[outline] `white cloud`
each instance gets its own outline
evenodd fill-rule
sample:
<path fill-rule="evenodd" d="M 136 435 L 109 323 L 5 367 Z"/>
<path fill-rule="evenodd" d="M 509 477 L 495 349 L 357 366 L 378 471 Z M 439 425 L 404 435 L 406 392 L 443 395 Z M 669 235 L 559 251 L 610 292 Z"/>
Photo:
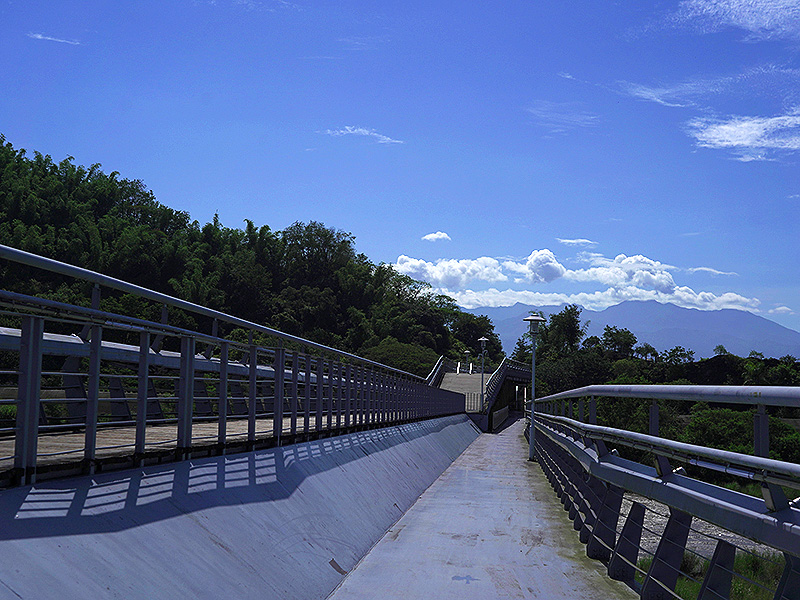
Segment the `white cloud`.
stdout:
<path fill-rule="evenodd" d="M 583 238 L 571 239 L 556 238 L 559 243 L 569 246 L 581 246 L 592 247 L 598 245 L 598 242 Z"/>
<path fill-rule="evenodd" d="M 795 314 L 793 310 L 788 307 L 783 305 L 779 305 L 774 308 L 769 310 L 768 313 L 770 314 L 791 315 Z"/>
<path fill-rule="evenodd" d="M 369 129 L 361 127 L 351 126 L 346 126 L 339 129 L 330 129 L 323 131 L 324 134 L 336 137 L 340 137 L 350 135 L 365 136 L 375 138 L 378 143 L 385 144 L 403 144 L 405 141 L 393 139 L 385 135 L 379 133 L 373 129 Z"/>
<path fill-rule="evenodd" d="M 531 283 L 548 283 L 563 276 L 567 270 L 564 266 L 560 264 L 551 250 L 547 249 L 533 251 L 524 262 L 510 261 L 504 261 L 503 267 L 521 276 L 515 281 L 518 283 L 526 282 Z"/>
<path fill-rule="evenodd" d="M 774 117 L 757 117 L 733 116 L 726 119 L 696 118 L 689 121 L 688 132 L 696 141 L 698 146 L 715 149 L 729 149 L 739 154 L 743 161 L 768 160 L 770 151 L 794 152 L 800 149 L 800 114 L 793 113 Z"/>
<path fill-rule="evenodd" d="M 425 241 L 431 241 L 431 242 L 440 240 L 444 240 L 451 241 L 450 237 L 447 233 L 440 231 L 436 231 L 438 232 L 428 234 L 420 238 Z"/>
<path fill-rule="evenodd" d="M 800 37 L 800 4 L 795 0 L 682 0 L 674 19 L 679 23 L 690 23 L 705 33 L 717 31 L 727 27 L 739 28 L 749 32 L 751 39 L 796 38 Z"/>
<path fill-rule="evenodd" d="M 671 272 L 706 272 L 716 275 L 736 275 L 707 267 L 681 269 L 641 255 L 620 254 L 613 258 L 590 252 L 581 252 L 578 259 L 587 264 L 586 268 L 566 269 L 550 249 L 533 250 L 525 260 L 508 259 L 501 262 L 494 258 L 482 257 L 475 259 L 442 259 L 432 262 L 401 255 L 394 266 L 399 272 L 431 283 L 435 292 L 452 296 L 459 305 L 469 308 L 484 306 L 508 306 L 518 302 L 535 305 L 548 305 L 566 303 L 576 303 L 591 309 L 601 309 L 628 300 L 650 300 L 704 310 L 731 308 L 758 312 L 759 300 L 731 292 L 720 294 L 694 290 L 690 287 L 677 285 Z M 605 289 L 573 293 L 535 291 L 520 289 L 468 289 L 470 282 L 494 283 L 509 280 L 509 275 L 516 275 L 513 282 L 517 284 L 546 284 L 562 279 L 577 283 L 599 284 Z M 777 308 L 775 314 L 782 314 L 783 309 Z"/>
<path fill-rule="evenodd" d="M 779 96 L 795 97 L 800 79 L 800 69 L 790 68 L 775 64 L 763 64 L 735 74 L 692 79 L 676 83 L 655 85 L 648 85 L 623 81 L 617 83 L 621 92 L 638 99 L 653 102 L 670 107 L 687 107 L 701 105 L 702 101 L 712 96 L 725 94 L 740 97 L 765 96 L 772 98 Z"/>
<path fill-rule="evenodd" d="M 696 267 L 690 268 L 685 270 L 690 273 L 703 272 L 715 275 L 735 276 L 738 275 L 736 272 L 727 272 L 721 271 L 708 267 Z"/>
<path fill-rule="evenodd" d="M 394 266 L 397 271 L 416 279 L 420 279 L 428 282 L 435 286 L 449 288 L 464 288 L 471 280 L 477 280 L 490 282 L 505 281 L 509 279 L 502 271 L 501 265 L 496 259 L 488 257 L 482 257 L 475 259 L 440 259 L 434 262 L 430 262 L 401 255 Z"/>
<path fill-rule="evenodd" d="M 28 33 L 27 36 L 33 39 L 49 41 L 67 44 L 72 45 L 81 45 L 80 41 L 57 38 L 49 36 L 39 33 Z"/>
<path fill-rule="evenodd" d="M 578 128 L 594 127 L 600 119 L 598 115 L 585 111 L 579 102 L 571 102 L 559 103 L 540 100 L 534 102 L 526 109 L 536 124 L 548 129 L 553 133 L 561 133 Z"/>
<path fill-rule="evenodd" d="M 708 292 L 696 292 L 687 287 L 676 288 L 673 293 L 664 293 L 653 290 L 645 290 L 632 287 L 611 288 L 601 291 L 576 293 L 572 294 L 535 292 L 523 290 L 499 290 L 495 288 L 480 291 L 468 290 L 453 291 L 446 289 L 438 289 L 434 292 L 450 296 L 460 305 L 466 308 L 510 306 L 518 302 L 538 306 L 555 305 L 565 303 L 575 303 L 593 310 L 600 310 L 630 300 L 653 300 L 663 303 L 670 303 L 687 308 L 696 308 L 702 310 L 719 310 L 729 308 L 757 312 L 760 301 L 755 298 L 749 298 L 733 293 L 718 295 Z"/>

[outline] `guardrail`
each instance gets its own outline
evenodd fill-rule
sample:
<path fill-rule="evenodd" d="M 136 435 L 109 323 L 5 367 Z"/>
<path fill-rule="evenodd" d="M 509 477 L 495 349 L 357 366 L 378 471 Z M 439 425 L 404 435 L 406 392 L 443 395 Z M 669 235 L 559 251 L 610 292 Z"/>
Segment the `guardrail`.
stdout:
<path fill-rule="evenodd" d="M 585 387 L 535 400 L 534 425 L 535 456 L 568 512 L 590 557 L 606 561 L 609 575 L 638 589 L 642 598 L 729 598 L 737 588 L 742 597 L 800 598 L 800 498 L 790 501 L 784 489 L 800 490 L 800 465 L 769 459 L 769 407 L 800 407 L 800 387 L 615 385 Z M 683 443 L 659 437 L 659 400 L 693 401 L 754 406 L 754 456 Z M 648 434 L 597 425 L 597 405 L 600 400 L 613 403 L 617 397 L 650 400 Z M 753 581 L 738 568 L 737 554 L 749 556 L 751 562 L 779 560 L 781 576 L 774 584 Z M 707 482 L 709 471 L 759 484 L 763 496 L 758 498 Z M 659 518 L 646 517 L 656 503 L 669 509 Z M 642 453 L 653 458 L 654 467 L 640 462 Z M 628 448 L 638 452 L 637 456 L 623 457 Z M 756 550 L 747 540 L 757 541 Z M 763 554 L 765 548 L 777 554 Z M 696 539 L 706 539 L 705 547 Z M 741 595 L 742 587 L 751 590 Z"/>
<path fill-rule="evenodd" d="M 91 309 L 0 289 L 0 314 L 6 327 L 0 327 L 0 486 L 27 483 L 51 474 L 92 473 L 98 470 L 262 447 L 465 411 L 463 395 L 432 387 L 416 375 L 109 277 L 0 245 L 0 257 L 94 283 Z M 166 317 L 159 323 L 99 310 L 101 285 L 212 319 L 211 333 L 170 326 Z"/>
<path fill-rule="evenodd" d="M 507 376 L 512 375 L 516 379 L 528 383 L 530 382 L 531 372 L 530 366 L 520 362 L 504 357 L 497 369 L 492 374 L 486 383 L 486 387 L 484 405 L 484 410 L 489 410 L 496 400 L 499 392 Z"/>

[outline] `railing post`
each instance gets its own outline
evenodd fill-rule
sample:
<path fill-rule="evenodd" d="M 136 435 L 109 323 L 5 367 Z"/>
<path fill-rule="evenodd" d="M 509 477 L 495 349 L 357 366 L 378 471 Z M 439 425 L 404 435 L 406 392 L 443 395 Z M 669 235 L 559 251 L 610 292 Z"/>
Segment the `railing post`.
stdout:
<path fill-rule="evenodd" d="M 135 464 L 142 466 L 144 458 L 146 439 L 146 428 L 149 382 L 150 354 L 151 338 L 150 333 L 146 331 L 140 332 L 139 354 L 139 358 L 137 378 L 137 400 L 136 427 L 134 457 Z"/>
<path fill-rule="evenodd" d="M 248 448 L 252 449 L 255 441 L 256 433 L 256 413 L 257 399 L 258 351 L 257 346 L 251 343 L 249 347 L 248 378 L 248 435 L 247 433 Z"/>
<path fill-rule="evenodd" d="M 713 556 L 708 566 L 705 577 L 698 594 L 697 600 L 715 600 L 719 598 L 729 598 L 732 583 L 736 546 L 720 538 L 717 543 Z"/>
<path fill-rule="evenodd" d="M 310 428 L 310 415 L 311 393 L 311 380 L 312 370 L 311 357 L 307 352 L 304 356 L 304 378 L 305 382 L 304 389 L 304 400 L 303 423 L 303 433 L 308 435 Z"/>
<path fill-rule="evenodd" d="M 623 494 L 623 489 L 608 483 L 606 489 L 591 536 L 587 545 L 587 557 L 597 559 L 608 560 L 615 546 L 616 538 L 616 527 L 619 516 Z"/>
<path fill-rule="evenodd" d="M 644 521 L 645 506 L 637 502 L 633 502 L 616 545 L 607 570 L 609 577 L 617 581 L 630 582 L 634 581 L 635 573 Z"/>
<path fill-rule="evenodd" d="M 195 360 L 195 338 L 185 335 L 181 340 L 181 350 L 179 384 L 177 436 L 177 453 L 179 461 L 186 459 L 190 454 L 192 439 L 192 425 L 194 390 Z"/>
<path fill-rule="evenodd" d="M 316 380 L 316 401 L 315 424 L 315 431 L 320 432 L 322 429 L 324 393 L 324 358 L 320 357 L 317 359 Z"/>
<path fill-rule="evenodd" d="M 97 431 L 99 416 L 99 391 L 101 348 L 102 328 L 98 325 L 92 325 L 91 330 L 88 381 L 87 389 L 85 431 L 84 460 L 85 468 L 89 474 L 93 474 L 96 467 L 95 463 L 97 439 Z"/>
<path fill-rule="evenodd" d="M 283 428 L 283 412 L 285 389 L 284 391 L 285 373 L 285 350 L 282 346 L 275 349 L 274 366 L 274 392 L 273 415 L 273 435 L 276 445 L 280 445 Z"/>
<path fill-rule="evenodd" d="M 347 364 L 345 372 L 345 385 L 344 389 L 345 393 L 344 408 L 344 427 L 347 428 L 352 424 L 356 424 L 355 411 L 355 407 L 357 403 L 357 394 L 358 392 L 357 383 L 354 379 L 354 370 L 352 364 Z M 355 374 L 356 378 L 358 374 L 357 369 Z"/>
<path fill-rule="evenodd" d="M 299 375 L 299 355 L 296 351 L 292 352 L 291 359 L 292 368 L 291 373 L 290 398 L 291 415 L 290 432 L 293 437 L 297 432 L 298 411 Z"/>
<path fill-rule="evenodd" d="M 44 328 L 44 320 L 40 317 L 26 316 L 22 318 L 20 345 L 18 390 L 15 441 L 15 466 L 16 476 L 22 484 L 35 484 L 38 446 L 38 429 L 40 406 L 40 396 L 42 361 L 42 343 Z"/>
<path fill-rule="evenodd" d="M 674 592 L 680 572 L 680 567 L 684 553 L 692 519 L 692 515 L 670 507 L 670 516 L 659 543 L 641 590 L 641 600 L 659 600 L 664 597 L 664 589 Z"/>
<path fill-rule="evenodd" d="M 775 596 L 775 600 L 789 600 L 800 597 L 800 557 L 784 552 L 785 564 L 784 570 L 776 591 Z"/>
<path fill-rule="evenodd" d="M 220 365 L 218 395 L 218 443 L 223 454 L 224 454 L 227 435 L 228 393 L 228 380 L 229 342 L 223 341 L 220 345 Z"/>

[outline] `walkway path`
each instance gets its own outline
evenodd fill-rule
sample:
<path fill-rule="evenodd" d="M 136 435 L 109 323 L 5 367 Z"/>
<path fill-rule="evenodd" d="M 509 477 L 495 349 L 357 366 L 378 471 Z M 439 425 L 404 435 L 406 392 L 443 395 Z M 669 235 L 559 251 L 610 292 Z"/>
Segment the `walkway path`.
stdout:
<path fill-rule="evenodd" d="M 328 600 L 419 599 L 430 598 L 463 600 L 504 598 L 583 599 L 638 598 L 629 588 L 608 578 L 602 563 L 585 558 L 585 549 L 538 465 L 527 461 L 527 443 L 522 435 L 524 422 L 518 421 L 498 435 L 484 434 L 478 437 L 369 552 L 334 592 Z"/>

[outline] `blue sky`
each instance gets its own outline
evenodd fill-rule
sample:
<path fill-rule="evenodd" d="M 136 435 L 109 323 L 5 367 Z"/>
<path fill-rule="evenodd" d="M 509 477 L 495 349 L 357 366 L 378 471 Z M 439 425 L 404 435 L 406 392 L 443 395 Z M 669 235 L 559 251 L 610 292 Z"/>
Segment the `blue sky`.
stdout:
<path fill-rule="evenodd" d="M 454 296 L 464 307 L 575 302 L 597 310 L 627 299 L 652 299 L 700 309 L 741 308 L 800 330 L 800 167 L 800 0 L 573 1 L 569 2 L 404 2 L 232 0 L 108 1 L 0 0 L 0 130 L 15 147 L 91 164 L 143 181 L 161 202 L 206 223 L 217 212 L 225 226 L 242 227 L 245 217 L 279 230 L 296 221 L 316 220 L 356 235 L 358 250 Z"/>

